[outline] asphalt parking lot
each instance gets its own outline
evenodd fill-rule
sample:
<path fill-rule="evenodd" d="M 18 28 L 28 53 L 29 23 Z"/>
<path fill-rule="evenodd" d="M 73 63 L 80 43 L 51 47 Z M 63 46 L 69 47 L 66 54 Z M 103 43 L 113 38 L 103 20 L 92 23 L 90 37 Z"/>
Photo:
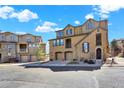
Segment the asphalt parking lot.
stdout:
<path fill-rule="evenodd" d="M 8 65 L 1 65 L 0 68 L 0 87 L 3 88 L 123 88 L 124 86 L 124 67 L 102 67 L 101 69 L 95 70 L 90 71 L 86 70 L 60 71 L 55 72 L 48 68 L 26 68 L 23 66 L 15 65 L 11 65 L 12 64 Z"/>

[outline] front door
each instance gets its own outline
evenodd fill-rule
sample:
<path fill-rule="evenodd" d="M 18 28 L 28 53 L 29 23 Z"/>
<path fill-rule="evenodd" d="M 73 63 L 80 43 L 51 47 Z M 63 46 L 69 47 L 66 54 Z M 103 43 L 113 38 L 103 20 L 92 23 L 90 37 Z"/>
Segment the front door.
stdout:
<path fill-rule="evenodd" d="M 96 51 L 96 59 L 102 59 L 102 53 L 101 48 L 98 48 Z"/>

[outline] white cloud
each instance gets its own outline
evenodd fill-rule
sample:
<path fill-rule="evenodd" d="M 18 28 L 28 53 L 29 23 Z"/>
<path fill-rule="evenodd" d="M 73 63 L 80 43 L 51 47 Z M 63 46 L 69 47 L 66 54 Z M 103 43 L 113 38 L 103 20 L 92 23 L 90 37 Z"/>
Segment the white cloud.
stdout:
<path fill-rule="evenodd" d="M 10 18 L 15 18 L 19 20 L 19 22 L 27 22 L 33 19 L 37 19 L 38 17 L 39 16 L 35 13 L 34 13 L 27 9 L 26 9 L 22 11 L 17 13 L 12 13 L 12 15 L 10 15 Z"/>
<path fill-rule="evenodd" d="M 124 8 L 124 5 L 99 5 L 101 6 L 96 5 L 98 6 L 93 6 L 93 9 L 96 15 L 97 15 L 103 19 L 104 19 L 108 18 L 110 13 L 113 12 L 117 11 L 123 8 Z"/>
<path fill-rule="evenodd" d="M 56 23 L 46 21 L 42 24 L 44 25 L 38 26 L 37 26 L 35 30 L 38 32 L 47 32 L 56 31 L 61 29 L 63 28 L 58 28 Z"/>
<path fill-rule="evenodd" d="M 76 20 L 74 23 L 77 25 L 81 24 L 80 23 L 80 21 Z"/>
<path fill-rule="evenodd" d="M 9 18 L 9 14 L 10 16 L 14 11 L 15 10 L 11 7 L 5 6 L 4 7 L 0 7 L 0 18 L 4 19 L 8 19 Z"/>
<path fill-rule="evenodd" d="M 14 8 L 7 6 L 2 6 L 4 7 L 0 7 L 0 18 L 5 19 L 11 18 L 15 18 L 19 20 L 19 22 L 28 22 L 33 19 L 37 19 L 38 17 L 39 16 L 35 13 L 34 13 L 31 11 L 27 9 L 17 12 L 16 11 Z"/>
<path fill-rule="evenodd" d="M 88 19 L 92 18 L 93 20 L 94 16 L 91 12 L 90 14 L 88 14 L 84 17 L 87 19 Z"/>

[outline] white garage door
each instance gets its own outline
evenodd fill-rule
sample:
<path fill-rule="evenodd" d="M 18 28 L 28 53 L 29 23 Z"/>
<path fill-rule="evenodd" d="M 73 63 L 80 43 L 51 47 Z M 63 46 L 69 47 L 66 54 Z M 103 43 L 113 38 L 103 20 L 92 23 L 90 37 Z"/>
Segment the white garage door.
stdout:
<path fill-rule="evenodd" d="M 66 60 L 71 61 L 69 60 L 73 60 L 73 54 L 70 52 L 66 53 L 65 52 Z"/>
<path fill-rule="evenodd" d="M 62 53 L 56 53 L 56 60 L 62 60 Z"/>

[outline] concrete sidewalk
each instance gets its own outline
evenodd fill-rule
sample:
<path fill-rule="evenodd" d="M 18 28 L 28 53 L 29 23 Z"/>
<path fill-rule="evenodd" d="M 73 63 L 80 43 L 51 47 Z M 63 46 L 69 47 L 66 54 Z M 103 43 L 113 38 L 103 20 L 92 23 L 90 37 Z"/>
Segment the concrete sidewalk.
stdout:
<path fill-rule="evenodd" d="M 41 63 L 45 61 L 38 61 L 36 62 L 26 62 L 14 63 L 1 63 L 0 66 L 12 66 L 17 65 L 17 66 L 21 65 L 25 65 L 30 64 Z"/>
<path fill-rule="evenodd" d="M 117 64 L 112 64 L 112 67 L 124 67 L 124 58 L 115 57 L 114 60 L 116 63 Z M 111 67 L 111 66 L 110 62 L 109 64 L 103 64 L 102 68 L 103 67 Z"/>
<path fill-rule="evenodd" d="M 111 65 L 111 64 L 103 64 L 103 66 L 102 67 L 124 67 L 124 62 L 118 62 L 114 64 L 113 63 L 112 66 Z"/>

